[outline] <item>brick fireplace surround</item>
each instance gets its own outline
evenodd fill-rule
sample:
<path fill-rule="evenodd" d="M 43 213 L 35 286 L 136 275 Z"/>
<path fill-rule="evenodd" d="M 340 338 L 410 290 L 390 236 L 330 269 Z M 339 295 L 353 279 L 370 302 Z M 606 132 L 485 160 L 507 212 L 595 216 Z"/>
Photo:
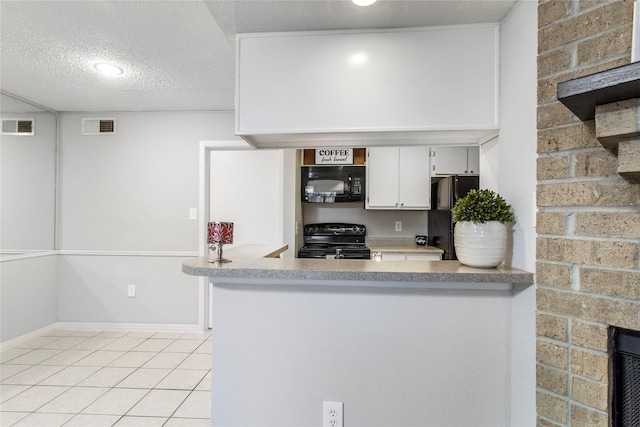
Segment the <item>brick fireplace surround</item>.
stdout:
<path fill-rule="evenodd" d="M 621 162 L 615 149 L 606 149 L 596 137 L 596 124 L 594 120 L 581 121 L 557 99 L 557 83 L 630 64 L 633 2 L 618 0 L 550 0 L 538 2 L 538 59 L 537 218 L 537 313 L 536 322 L 537 344 L 537 426 L 607 426 L 609 422 L 607 331 L 609 324 L 640 331 L 640 276 L 639 255 L 640 233 L 640 185 L 635 177 L 618 173 Z"/>

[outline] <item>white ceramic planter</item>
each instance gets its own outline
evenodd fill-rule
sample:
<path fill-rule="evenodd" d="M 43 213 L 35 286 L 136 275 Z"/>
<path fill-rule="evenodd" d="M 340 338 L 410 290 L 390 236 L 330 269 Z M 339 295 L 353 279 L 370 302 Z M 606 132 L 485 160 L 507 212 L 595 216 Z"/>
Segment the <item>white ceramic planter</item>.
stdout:
<path fill-rule="evenodd" d="M 491 221 L 484 223 L 476 223 L 464 221 L 455 224 L 454 233 L 454 243 L 457 257 L 461 263 L 471 267 L 488 268 L 494 268 L 504 261 L 506 253 L 507 231 L 507 225 L 496 221 Z"/>

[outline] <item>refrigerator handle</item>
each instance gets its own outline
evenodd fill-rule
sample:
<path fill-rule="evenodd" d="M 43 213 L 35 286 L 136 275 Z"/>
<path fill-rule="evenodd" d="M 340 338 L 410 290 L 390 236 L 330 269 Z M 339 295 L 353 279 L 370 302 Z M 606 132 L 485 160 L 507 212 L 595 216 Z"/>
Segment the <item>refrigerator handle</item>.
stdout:
<path fill-rule="evenodd" d="M 459 198 L 459 193 L 458 189 L 459 185 L 457 176 L 453 176 L 452 178 L 453 196 L 453 202 L 450 207 L 450 208 L 454 208 L 453 207 Z"/>

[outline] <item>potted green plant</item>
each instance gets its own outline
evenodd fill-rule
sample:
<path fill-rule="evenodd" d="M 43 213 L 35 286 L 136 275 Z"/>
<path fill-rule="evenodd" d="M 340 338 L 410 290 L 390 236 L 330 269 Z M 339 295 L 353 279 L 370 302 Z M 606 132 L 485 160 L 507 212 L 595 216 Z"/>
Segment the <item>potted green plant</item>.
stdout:
<path fill-rule="evenodd" d="M 514 222 L 514 214 L 510 205 L 498 194 L 490 190 L 482 189 L 480 190 L 470 190 L 466 196 L 459 199 L 452 209 L 452 218 L 455 223 L 454 232 L 454 244 L 457 257 L 461 263 L 472 267 L 489 268 L 496 267 L 504 261 L 506 253 L 507 233 L 507 223 Z"/>

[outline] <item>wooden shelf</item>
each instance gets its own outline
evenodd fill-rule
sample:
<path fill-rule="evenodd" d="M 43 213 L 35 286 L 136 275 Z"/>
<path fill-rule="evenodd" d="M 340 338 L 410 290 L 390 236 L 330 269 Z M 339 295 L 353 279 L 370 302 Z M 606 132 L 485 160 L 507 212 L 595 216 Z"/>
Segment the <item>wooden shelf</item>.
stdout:
<path fill-rule="evenodd" d="M 629 99 L 640 98 L 640 61 L 630 64 L 582 77 L 559 83 L 557 87 L 557 99 L 561 102 L 579 118 L 583 121 L 594 119 L 596 106 Z"/>
<path fill-rule="evenodd" d="M 622 176 L 633 179 L 640 179 L 640 61 L 630 64 L 579 78 L 559 83 L 557 89 L 557 98 L 579 118 L 583 121 L 595 119 L 596 136 L 604 148 L 616 153 L 618 158 L 617 167 L 617 172 Z"/>

